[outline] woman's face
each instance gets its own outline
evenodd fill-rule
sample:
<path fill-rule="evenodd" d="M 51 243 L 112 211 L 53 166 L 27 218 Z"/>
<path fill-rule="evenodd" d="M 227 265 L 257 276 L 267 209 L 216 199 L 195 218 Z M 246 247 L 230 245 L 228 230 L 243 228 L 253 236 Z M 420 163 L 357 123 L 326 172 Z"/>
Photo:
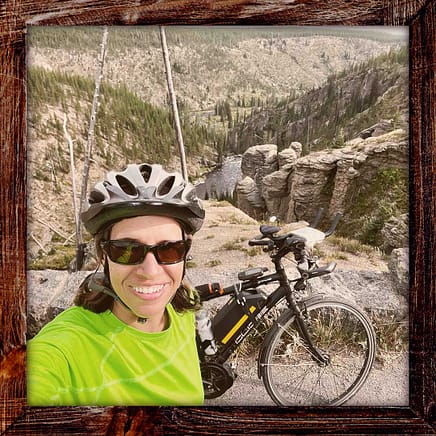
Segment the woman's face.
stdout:
<path fill-rule="evenodd" d="M 113 313 L 128 324 L 134 323 L 138 317 L 147 318 L 147 330 L 154 326 L 156 331 L 163 328 L 165 323 L 165 307 L 173 297 L 183 278 L 184 262 L 168 265 L 160 265 L 152 252 L 148 252 L 142 263 L 135 265 L 120 265 L 107 258 L 109 264 L 110 280 L 113 288 L 119 297 L 133 312 L 129 312 L 120 302 L 115 301 Z M 140 216 L 119 221 L 112 227 L 110 240 L 118 240 L 125 239 L 149 245 L 153 245 L 166 241 L 175 241 L 183 239 L 183 234 L 180 225 L 173 219 L 167 217 L 153 216 Z"/>

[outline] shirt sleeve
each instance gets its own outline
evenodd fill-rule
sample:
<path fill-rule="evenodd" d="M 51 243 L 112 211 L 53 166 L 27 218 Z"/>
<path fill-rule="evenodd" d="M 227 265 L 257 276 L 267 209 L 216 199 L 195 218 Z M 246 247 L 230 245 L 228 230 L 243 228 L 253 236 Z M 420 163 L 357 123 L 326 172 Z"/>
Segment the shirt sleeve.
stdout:
<path fill-rule="evenodd" d="M 69 365 L 65 356 L 58 348 L 44 341 L 30 341 L 27 346 L 27 403 L 31 406 L 42 406 L 59 405 L 64 404 L 65 399 L 70 392 L 71 382 L 68 369 Z"/>

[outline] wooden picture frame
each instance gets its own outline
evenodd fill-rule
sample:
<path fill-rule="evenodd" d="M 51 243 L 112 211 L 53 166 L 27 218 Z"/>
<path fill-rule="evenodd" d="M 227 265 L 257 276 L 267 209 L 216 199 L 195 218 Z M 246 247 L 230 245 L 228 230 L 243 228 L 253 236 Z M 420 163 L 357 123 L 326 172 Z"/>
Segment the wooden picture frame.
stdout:
<path fill-rule="evenodd" d="M 435 349 L 436 263 L 434 259 L 436 227 L 435 217 L 436 171 L 435 129 L 436 123 L 435 75 L 436 63 L 436 0 L 337 0 L 324 3 L 312 1 L 276 2 L 233 0 L 202 1 L 170 0 L 165 2 L 90 0 L 85 3 L 68 0 L 29 0 L 18 2 L 7 0 L 0 10 L 0 172 L 2 180 L 0 187 L 0 372 L 0 433 L 5 434 L 88 434 L 308 434 L 345 433 L 436 434 L 436 372 Z M 25 36 L 27 24 L 42 25 L 80 25 L 199 24 L 402 25 L 409 26 L 410 58 L 409 79 L 410 117 L 410 291 L 409 407 L 278 408 L 272 407 L 83 407 L 31 408 L 26 405 L 25 388 L 26 274 L 26 90 L 25 77 L 26 53 Z"/>

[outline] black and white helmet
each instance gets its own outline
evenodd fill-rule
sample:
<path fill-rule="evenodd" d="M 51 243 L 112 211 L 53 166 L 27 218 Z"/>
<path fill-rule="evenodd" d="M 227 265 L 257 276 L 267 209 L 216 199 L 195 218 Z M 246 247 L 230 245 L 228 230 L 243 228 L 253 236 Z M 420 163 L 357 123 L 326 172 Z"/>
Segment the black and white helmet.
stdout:
<path fill-rule="evenodd" d="M 204 219 L 205 213 L 200 200 L 196 197 L 195 186 L 185 181 L 179 173 L 167 173 L 160 164 L 141 164 L 130 164 L 124 171 L 118 172 L 112 171 L 108 172 L 104 181 L 97 183 L 91 191 L 84 211 L 81 216 L 83 222 L 86 228 L 93 236 L 110 225 L 125 218 L 147 215 L 155 215 L 172 217 L 180 223 L 187 234 L 193 234 L 201 228 Z"/>

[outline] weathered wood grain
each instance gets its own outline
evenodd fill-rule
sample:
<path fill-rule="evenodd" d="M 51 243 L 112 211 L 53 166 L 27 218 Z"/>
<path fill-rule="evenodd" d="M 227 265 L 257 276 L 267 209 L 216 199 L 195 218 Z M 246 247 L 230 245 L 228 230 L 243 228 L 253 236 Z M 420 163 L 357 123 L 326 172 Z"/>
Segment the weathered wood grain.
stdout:
<path fill-rule="evenodd" d="M 435 0 L 333 0 L 326 2 L 311 0 L 227 0 L 121 1 L 97 0 L 80 1 L 66 0 L 6 0 L 0 7 L 0 208 L 0 432 L 8 434 L 211 434 L 329 434 L 347 433 L 434 434 L 436 413 L 436 363 L 434 356 L 436 345 L 435 305 L 436 298 L 435 221 L 436 169 L 435 131 L 436 121 L 435 93 L 436 47 L 435 23 L 436 9 Z M 194 408 L 140 408 L 136 407 L 90 408 L 28 408 L 25 403 L 25 328 L 26 296 L 25 292 L 26 224 L 25 73 L 25 25 L 57 25 L 148 24 L 287 24 L 408 25 L 410 34 L 410 237 L 410 406 L 405 407 L 311 409 L 305 408 L 216 407 Z"/>

